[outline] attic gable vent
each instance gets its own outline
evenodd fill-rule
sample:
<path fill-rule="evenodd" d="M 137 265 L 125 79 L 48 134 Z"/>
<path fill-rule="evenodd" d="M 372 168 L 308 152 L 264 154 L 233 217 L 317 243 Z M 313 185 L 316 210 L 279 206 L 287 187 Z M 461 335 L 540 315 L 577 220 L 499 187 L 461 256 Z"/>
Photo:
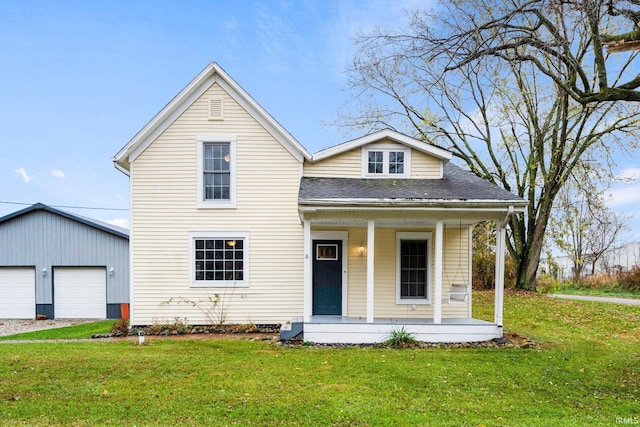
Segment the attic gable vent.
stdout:
<path fill-rule="evenodd" d="M 224 113 L 224 101 L 222 97 L 215 97 L 209 98 L 208 111 L 208 120 L 222 120 Z"/>

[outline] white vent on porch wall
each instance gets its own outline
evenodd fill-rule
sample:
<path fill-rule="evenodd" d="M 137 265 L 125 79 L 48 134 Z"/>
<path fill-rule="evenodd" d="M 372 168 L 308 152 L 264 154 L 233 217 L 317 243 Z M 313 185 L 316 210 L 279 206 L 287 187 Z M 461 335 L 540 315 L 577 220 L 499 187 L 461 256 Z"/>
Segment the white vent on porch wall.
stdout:
<path fill-rule="evenodd" d="M 224 110 L 224 103 L 222 97 L 212 97 L 207 101 L 209 101 L 208 110 L 208 116 L 209 120 L 223 120 Z"/>

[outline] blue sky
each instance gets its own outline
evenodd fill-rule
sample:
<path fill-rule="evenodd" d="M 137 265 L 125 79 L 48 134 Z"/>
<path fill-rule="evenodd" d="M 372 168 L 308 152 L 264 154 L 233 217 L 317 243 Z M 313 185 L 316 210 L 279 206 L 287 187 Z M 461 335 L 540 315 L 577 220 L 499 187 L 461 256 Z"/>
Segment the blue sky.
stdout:
<path fill-rule="evenodd" d="M 297 1 L 33 1 L 3 0 L 0 5 L 0 160 L 0 202 L 110 208 L 123 210 L 66 209 L 82 215 L 126 226 L 128 215 L 128 178 L 114 168 L 110 158 L 175 95 L 212 60 L 219 64 L 312 153 L 352 137 L 322 123 L 331 122 L 348 97 L 346 68 L 353 52 L 352 40 L 358 32 L 368 32 L 377 24 L 384 28 L 400 27 L 405 21 L 405 9 L 426 1 L 303 0 Z M 637 214 L 627 240 L 640 239 L 640 188 L 637 182 L 616 186 L 612 206 L 621 211 Z M 618 172 L 640 177 L 640 154 L 636 152 L 620 161 Z M 16 204 L 0 203 L 0 217 L 25 206 Z"/>

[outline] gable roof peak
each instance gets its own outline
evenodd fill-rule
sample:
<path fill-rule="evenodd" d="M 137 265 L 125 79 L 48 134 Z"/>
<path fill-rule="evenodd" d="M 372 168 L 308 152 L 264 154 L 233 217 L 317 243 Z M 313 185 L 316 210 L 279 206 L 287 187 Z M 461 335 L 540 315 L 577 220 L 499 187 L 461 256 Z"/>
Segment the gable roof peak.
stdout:
<path fill-rule="evenodd" d="M 314 153 L 311 160 L 312 163 L 373 143 L 387 139 L 412 148 L 435 157 L 446 163 L 452 158 L 452 153 L 429 143 L 425 142 L 388 128 L 386 128 L 345 142 Z"/>
<path fill-rule="evenodd" d="M 298 160 L 311 159 L 311 154 L 281 125 L 263 108 L 233 79 L 213 60 L 139 131 L 112 159 L 116 168 L 127 174 L 130 167 L 130 162 L 134 160 L 198 98 L 207 91 L 216 82 L 257 121 Z"/>

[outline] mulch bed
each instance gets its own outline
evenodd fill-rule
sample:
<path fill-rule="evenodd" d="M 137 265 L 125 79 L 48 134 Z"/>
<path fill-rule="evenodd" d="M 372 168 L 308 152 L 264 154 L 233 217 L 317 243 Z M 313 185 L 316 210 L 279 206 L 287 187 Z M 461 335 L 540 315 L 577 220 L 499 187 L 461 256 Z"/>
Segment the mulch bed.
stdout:
<path fill-rule="evenodd" d="M 280 344 L 289 347 L 306 347 L 331 348 L 359 347 L 385 348 L 389 347 L 402 348 L 439 348 L 443 349 L 464 348 L 537 348 L 537 344 L 533 341 L 523 336 L 512 333 L 504 333 L 504 337 L 493 339 L 488 341 L 453 343 L 441 343 L 419 342 L 412 344 L 406 344 L 395 346 L 391 346 L 386 343 L 362 344 L 330 344 L 310 343 L 297 340 L 288 341 Z"/>
<path fill-rule="evenodd" d="M 186 330 L 143 328 L 139 329 L 133 328 L 127 334 L 121 333 L 96 334 L 91 338 L 98 338 L 137 337 L 141 330 L 146 340 L 164 339 L 197 340 L 207 339 L 212 340 L 236 340 L 259 341 L 269 341 L 278 346 L 295 347 L 338 348 L 354 347 L 359 348 L 369 347 L 378 348 L 390 347 L 387 343 L 364 344 L 325 344 L 306 342 L 300 340 L 280 341 L 278 333 L 280 325 L 224 325 L 220 326 L 193 326 Z M 395 347 L 416 348 L 442 348 L 446 349 L 457 348 L 537 348 L 537 343 L 523 336 L 513 333 L 504 333 L 503 337 L 487 341 L 455 343 L 440 343 L 418 342 L 414 344 L 399 345 Z"/>

